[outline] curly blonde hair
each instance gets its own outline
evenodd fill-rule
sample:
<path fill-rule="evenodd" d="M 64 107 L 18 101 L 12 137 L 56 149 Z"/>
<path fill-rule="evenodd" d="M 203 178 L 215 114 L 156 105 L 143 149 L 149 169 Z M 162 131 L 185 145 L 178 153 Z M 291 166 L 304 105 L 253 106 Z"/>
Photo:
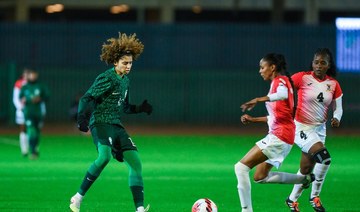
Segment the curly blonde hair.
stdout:
<path fill-rule="evenodd" d="M 100 56 L 100 59 L 108 64 L 113 64 L 121 59 L 122 56 L 127 55 L 132 55 L 134 60 L 136 60 L 140 55 L 143 52 L 144 46 L 139 40 L 140 39 L 136 38 L 136 34 L 130 34 L 129 36 L 124 33 L 119 33 L 119 37 L 117 38 L 111 38 L 107 40 L 107 43 L 102 44 L 102 52 Z"/>

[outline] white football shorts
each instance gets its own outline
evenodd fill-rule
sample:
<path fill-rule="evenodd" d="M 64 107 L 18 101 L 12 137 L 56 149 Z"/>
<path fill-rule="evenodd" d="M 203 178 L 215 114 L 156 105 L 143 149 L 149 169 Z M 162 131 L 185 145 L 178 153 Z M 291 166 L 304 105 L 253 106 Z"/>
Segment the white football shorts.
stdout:
<path fill-rule="evenodd" d="M 285 142 L 281 140 L 276 136 L 272 134 L 268 134 L 266 137 L 256 143 L 256 144 L 268 158 L 265 162 L 270 164 L 277 168 L 278 169 L 286 157 L 289 153 L 292 147 L 292 145 L 288 144 Z"/>
<path fill-rule="evenodd" d="M 300 148 L 302 152 L 307 153 L 308 153 L 311 147 L 316 143 L 320 141 L 324 144 L 325 144 L 326 132 L 326 124 L 324 123 L 320 125 L 308 125 L 295 121 L 296 130 L 295 133 L 295 144 Z"/>

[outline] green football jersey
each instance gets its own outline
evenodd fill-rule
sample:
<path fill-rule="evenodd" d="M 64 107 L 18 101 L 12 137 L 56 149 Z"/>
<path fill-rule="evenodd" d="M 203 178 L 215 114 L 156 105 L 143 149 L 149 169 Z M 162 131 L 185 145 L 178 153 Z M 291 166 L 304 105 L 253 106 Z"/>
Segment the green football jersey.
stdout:
<path fill-rule="evenodd" d="M 29 82 L 23 86 L 20 91 L 19 97 L 20 99 L 24 98 L 26 99 L 25 104 L 23 110 L 25 118 L 26 119 L 41 119 L 43 116 L 43 110 L 42 105 L 48 100 L 49 96 L 49 90 L 42 84 L 38 82 Z M 40 97 L 41 101 L 39 102 L 33 102 L 33 99 L 39 97 Z"/>
<path fill-rule="evenodd" d="M 79 102 L 78 115 L 84 117 L 89 117 L 89 113 L 91 113 L 90 126 L 100 123 L 112 124 L 116 124 L 122 126 L 121 120 L 121 116 L 122 112 L 129 113 L 136 113 L 136 106 L 129 103 L 129 78 L 125 75 L 122 77 L 117 74 L 116 73 L 114 68 L 111 68 L 98 76 L 93 84 L 81 98 Z"/>

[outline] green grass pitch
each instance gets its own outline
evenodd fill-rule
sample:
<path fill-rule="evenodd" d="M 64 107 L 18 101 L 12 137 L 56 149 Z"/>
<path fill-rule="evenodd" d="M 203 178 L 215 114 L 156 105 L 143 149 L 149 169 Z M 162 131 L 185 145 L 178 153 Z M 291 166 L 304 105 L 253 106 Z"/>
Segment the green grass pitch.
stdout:
<path fill-rule="evenodd" d="M 143 164 L 143 172 L 145 187 L 145 202 L 151 204 L 151 211 L 158 212 L 190 212 L 192 204 L 198 199 L 206 197 L 211 199 L 217 204 L 219 212 L 240 212 L 240 207 L 233 166 L 262 136 L 214 135 L 132 135 L 133 140 L 137 144 Z M 87 169 L 96 157 L 96 151 L 90 136 L 78 135 L 43 135 L 41 139 L 40 152 L 40 157 L 36 162 L 21 157 L 16 135 L 0 135 L 0 150 L 2 159 L 0 163 L 0 211 L 68 211 L 69 199 L 77 190 Z M 327 146 L 332 156 L 332 164 L 324 185 L 321 196 L 324 204 L 329 211 L 343 212 L 358 211 L 358 196 L 360 185 L 360 169 L 359 160 L 360 138 L 353 136 L 340 136 L 330 135 L 327 140 Z M 87 194 L 81 207 L 82 211 L 110 211 L 135 212 L 131 196 L 127 183 L 127 169 L 125 165 L 112 160 Z M 288 211 L 284 201 L 292 189 L 292 185 L 268 184 L 256 184 L 252 182 L 252 195 L 254 211 L 274 211 L 278 212 Z M 298 168 L 300 152 L 295 145 L 279 171 L 291 172 L 295 173 Z M 302 211 L 313 211 L 309 205 L 308 200 L 310 190 L 306 190 L 299 201 Z"/>

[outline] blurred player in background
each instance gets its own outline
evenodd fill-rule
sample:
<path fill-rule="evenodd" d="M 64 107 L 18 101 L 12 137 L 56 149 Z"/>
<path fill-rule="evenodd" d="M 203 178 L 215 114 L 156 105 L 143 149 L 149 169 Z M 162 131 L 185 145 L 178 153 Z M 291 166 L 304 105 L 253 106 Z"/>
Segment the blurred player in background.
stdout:
<path fill-rule="evenodd" d="M 342 90 L 336 78 L 336 66 L 331 51 L 326 48 L 321 48 L 316 50 L 313 59 L 310 71 L 299 72 L 293 75 L 292 78 L 298 96 L 295 120 L 296 129 L 295 142 L 302 151 L 299 174 L 305 175 L 310 173 L 312 169 L 315 176 L 315 180 L 312 184 L 312 190 L 310 196 L 310 203 L 315 211 L 325 211 L 319 197 L 325 177 L 328 171 L 331 162 L 331 158 L 329 152 L 325 146 L 327 113 L 332 103 L 334 107 L 333 117 L 331 120 L 331 127 L 339 127 L 343 111 L 342 106 Z M 291 211 L 299 211 L 298 205 L 297 201 L 301 194 L 303 189 L 300 185 L 295 185 L 286 202 Z"/>
<path fill-rule="evenodd" d="M 30 153 L 30 159 L 37 159 L 39 155 L 39 148 L 40 130 L 43 124 L 45 112 L 45 103 L 48 99 L 49 95 L 48 89 L 42 84 L 38 80 L 38 72 L 32 69 L 28 69 L 26 76 L 27 76 L 27 83 L 21 88 L 19 96 L 20 100 L 23 105 L 23 109 L 25 120 L 26 133 L 28 138 Z"/>
<path fill-rule="evenodd" d="M 152 113 L 152 107 L 145 99 L 142 104 L 138 106 L 130 104 L 129 78 L 127 76 L 131 70 L 133 60 L 137 59 L 143 51 L 144 45 L 137 39 L 135 34 L 129 35 L 119 33 L 119 37 L 109 39 L 103 44 L 102 49 L 101 60 L 114 66 L 98 76 L 93 84 L 81 98 L 79 103 L 78 116 L 78 129 L 86 133 L 90 129 L 98 153 L 98 157 L 89 168 L 78 191 L 70 200 L 70 209 L 73 211 L 80 211 L 80 205 L 87 191 L 99 176 L 110 160 L 112 155 L 117 160 L 121 162 L 125 162 L 129 170 L 129 186 L 133 196 L 136 212 L 141 212 L 148 211 L 148 207 L 144 209 L 144 190 L 142 174 L 142 164 L 138 154 L 136 146 L 124 128 L 121 122 L 121 113 L 124 112 L 130 114 L 145 112 L 149 115 Z"/>
<path fill-rule="evenodd" d="M 256 143 L 256 144 L 239 162 L 235 164 L 235 172 L 238 183 L 238 191 L 242 208 L 242 212 L 252 212 L 251 185 L 249 174 L 250 170 L 256 166 L 254 177 L 255 182 L 260 183 L 269 183 L 298 184 L 304 187 L 309 187 L 310 183 L 314 180 L 314 176 L 310 174 L 306 176 L 281 172 L 270 172 L 273 166 L 279 168 L 283 161 L 290 151 L 294 142 L 295 126 L 293 119 L 294 111 L 294 98 L 291 78 L 289 74 L 286 70 L 286 62 L 284 56 L 280 54 L 271 53 L 264 56 L 260 61 L 260 68 L 259 72 L 263 79 L 271 82 L 269 92 L 266 96 L 255 98 L 241 105 L 242 111 L 251 110 L 259 102 L 265 102 L 267 111 L 269 115 L 262 117 L 253 117 L 247 114 L 241 115 L 241 122 L 244 124 L 255 122 L 267 122 L 269 129 L 269 134 L 264 138 Z"/>
<path fill-rule="evenodd" d="M 16 124 L 19 125 L 20 134 L 19 135 L 19 140 L 20 148 L 21 152 L 24 157 L 27 157 L 29 149 L 28 139 L 26 134 L 25 123 L 25 119 L 23 111 L 23 105 L 20 100 L 19 96 L 21 88 L 26 84 L 28 70 L 26 67 L 23 71 L 22 75 L 15 83 L 13 90 L 13 103 L 16 109 L 15 120 Z"/>

